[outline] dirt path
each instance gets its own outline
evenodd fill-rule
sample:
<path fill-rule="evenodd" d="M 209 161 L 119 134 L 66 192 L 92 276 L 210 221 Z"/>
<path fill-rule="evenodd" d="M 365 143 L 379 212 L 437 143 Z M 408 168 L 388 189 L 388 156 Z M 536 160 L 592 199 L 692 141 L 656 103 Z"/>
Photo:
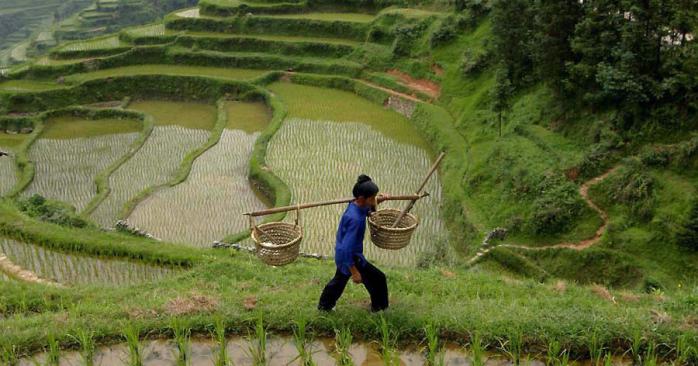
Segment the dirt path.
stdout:
<path fill-rule="evenodd" d="M 376 89 L 384 91 L 390 94 L 416 102 L 424 102 L 424 101 L 416 97 L 387 88 L 364 80 L 356 79 L 356 81 Z"/>
<path fill-rule="evenodd" d="M 581 185 L 579 192 L 588 206 L 598 213 L 602 220 L 602 224 L 591 238 L 576 243 L 568 242 L 564 242 L 556 244 L 536 247 L 514 244 L 509 244 L 505 243 L 481 249 L 467 262 L 470 266 L 475 263 L 481 258 L 492 250 L 499 247 L 505 247 L 526 250 L 537 250 L 560 249 L 562 248 L 580 251 L 588 248 L 598 243 L 608 227 L 608 214 L 592 201 L 589 196 L 589 189 L 602 181 L 619 168 L 617 166 L 610 169 L 601 175 L 591 179 Z"/>
<path fill-rule="evenodd" d="M 63 286 L 53 281 L 41 278 L 33 272 L 26 270 L 15 264 L 8 258 L 4 255 L 0 253 L 0 271 L 5 273 L 12 278 L 20 281 L 54 286 L 61 287 Z"/>
<path fill-rule="evenodd" d="M 425 94 L 434 99 L 439 98 L 441 91 L 441 87 L 436 83 L 430 80 L 422 79 L 417 79 L 413 78 L 408 74 L 396 69 L 392 69 L 386 73 L 399 79 L 399 83 L 415 91 Z"/>

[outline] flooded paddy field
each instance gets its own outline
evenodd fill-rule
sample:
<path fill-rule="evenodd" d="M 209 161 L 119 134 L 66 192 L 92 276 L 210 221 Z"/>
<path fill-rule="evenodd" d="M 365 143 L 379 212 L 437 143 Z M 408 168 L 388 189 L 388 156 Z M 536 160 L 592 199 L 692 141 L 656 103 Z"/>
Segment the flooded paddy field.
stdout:
<path fill-rule="evenodd" d="M 96 194 L 95 176 L 122 156 L 131 148 L 131 144 L 137 139 L 142 128 L 141 122 L 130 120 L 111 119 L 97 120 L 90 120 L 68 116 L 49 120 L 40 138 L 32 144 L 29 153 L 30 160 L 35 161 L 36 171 L 34 179 L 25 192 L 26 195 L 39 194 L 45 197 L 60 200 L 71 204 L 80 212 Z"/>
<path fill-rule="evenodd" d="M 31 244 L 8 239 L 0 238 L 0 255 L 6 255 L 14 264 L 34 273 L 41 278 L 54 281 L 64 285 L 128 285 L 156 281 L 177 273 L 179 270 L 174 268 L 151 265 L 133 261 L 102 258 L 60 252 Z"/>
<path fill-rule="evenodd" d="M 205 143 L 215 122 L 216 116 L 216 110 L 215 106 L 205 104 L 161 101 L 143 101 L 130 104 L 129 108 L 149 114 L 155 118 L 155 127 L 152 133 L 142 148 L 110 177 L 111 192 L 105 201 L 101 203 L 91 215 L 93 219 L 101 225 L 107 227 L 114 225 L 127 202 L 146 188 L 166 183 L 173 175 L 179 167 L 186 154 Z"/>
<path fill-rule="evenodd" d="M 251 152 L 259 133 L 267 124 L 270 116 L 265 106 L 259 103 L 226 102 L 227 125 L 218 144 L 207 151 L 194 162 L 191 173 L 185 182 L 174 187 L 160 190 L 137 206 L 129 218 L 129 222 L 161 239 L 209 248 L 214 241 L 247 228 L 248 224 L 241 213 L 261 209 L 265 207 L 256 196 L 249 183 L 247 177 Z"/>
<path fill-rule="evenodd" d="M 268 153 L 267 162 L 274 172 L 290 186 L 294 203 L 319 201 L 330 197 L 337 198 L 351 196 L 351 188 L 358 175 L 364 173 L 374 178 L 382 192 L 392 194 L 408 194 L 415 191 L 432 163 L 431 155 L 424 147 L 424 142 L 406 119 L 399 115 L 349 93 L 310 87 L 282 84 L 271 86 L 289 105 L 289 117 L 270 143 Z M 410 245 L 399 252 L 384 250 L 372 245 L 365 245 L 366 256 L 382 263 L 406 265 L 415 265 L 422 254 L 440 242 L 446 245 L 447 233 L 439 212 L 441 192 L 439 180 L 437 176 L 430 180 L 425 190 L 432 195 L 417 204 L 412 212 L 420 218 L 420 228 L 415 234 Z M 334 251 L 334 233 L 345 206 L 328 206 L 302 212 L 305 234 L 301 249 L 305 252 L 332 255 Z M 306 97 L 322 93 L 317 103 L 305 103 L 297 98 L 301 95 Z M 405 203 L 390 202 L 381 206 L 402 208 Z M 394 130 L 401 131 L 394 135 L 389 132 Z"/>

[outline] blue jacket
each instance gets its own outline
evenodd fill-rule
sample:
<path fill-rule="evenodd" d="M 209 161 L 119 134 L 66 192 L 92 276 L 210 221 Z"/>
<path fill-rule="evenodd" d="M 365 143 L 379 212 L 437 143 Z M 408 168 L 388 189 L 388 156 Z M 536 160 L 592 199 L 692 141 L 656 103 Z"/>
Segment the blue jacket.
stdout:
<path fill-rule="evenodd" d="M 353 203 L 349 204 L 341 218 L 337 232 L 336 237 L 335 260 L 338 270 L 345 275 L 351 275 L 350 267 L 355 266 L 363 267 L 366 260 L 363 254 L 363 239 L 365 234 L 366 224 L 366 219 L 370 211 L 369 207 L 362 208 Z"/>

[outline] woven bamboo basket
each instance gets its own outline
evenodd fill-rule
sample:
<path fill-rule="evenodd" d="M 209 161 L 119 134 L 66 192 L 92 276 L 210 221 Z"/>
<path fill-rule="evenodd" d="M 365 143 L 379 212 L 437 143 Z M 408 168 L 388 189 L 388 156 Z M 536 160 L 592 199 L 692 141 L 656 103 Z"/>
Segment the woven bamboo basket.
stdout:
<path fill-rule="evenodd" d="M 253 225 L 251 236 L 255 243 L 256 251 L 257 256 L 266 264 L 276 266 L 282 266 L 293 262 L 299 255 L 300 244 L 303 237 L 303 231 L 298 222 L 298 210 L 295 224 L 280 222 L 275 222 L 258 225 L 260 226 Z"/>
<path fill-rule="evenodd" d="M 369 224 L 371 240 L 377 246 L 384 249 L 396 250 L 401 249 L 409 244 L 413 233 L 419 224 L 419 220 L 415 215 L 408 213 L 404 216 L 395 228 L 391 227 L 395 221 L 401 214 L 401 210 L 395 209 L 382 209 L 371 215 L 368 220 Z"/>

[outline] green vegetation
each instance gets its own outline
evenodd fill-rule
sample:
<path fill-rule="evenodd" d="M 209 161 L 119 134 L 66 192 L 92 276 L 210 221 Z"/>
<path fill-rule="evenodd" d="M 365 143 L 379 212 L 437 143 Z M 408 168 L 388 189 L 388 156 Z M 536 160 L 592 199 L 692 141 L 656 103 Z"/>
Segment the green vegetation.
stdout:
<path fill-rule="evenodd" d="M 698 195 L 696 119 L 696 6 L 689 2 L 536 2 L 531 0 L 445 1 L 350 0 L 276 1 L 202 0 L 196 9 L 191 1 L 100 0 L 61 25 L 57 32 L 39 32 L 33 40 L 13 39 L 11 49 L 0 50 L 0 56 L 29 62 L 0 71 L 0 146 L 13 156 L 1 159 L 0 224 L 4 274 L 0 278 L 0 361 L 12 364 L 20 356 L 47 350 L 39 359 L 56 364 L 62 348 L 82 348 L 87 364 L 97 344 L 126 341 L 132 365 L 143 364 L 145 337 L 173 337 L 181 365 L 192 360 L 192 336 L 216 333 L 220 366 L 235 360 L 247 345 L 248 361 L 267 364 L 278 334 L 294 333 L 296 361 L 308 365 L 325 362 L 313 358 L 311 337 L 336 336 L 332 352 L 339 364 L 351 364 L 351 340 L 376 342 L 375 353 L 386 364 L 393 364 L 403 346 L 422 346 L 426 364 L 443 364 L 444 345 L 466 346 L 473 365 L 484 365 L 487 351 L 496 351 L 516 365 L 547 353 L 546 364 L 565 365 L 577 358 L 610 365 L 622 353 L 643 364 L 694 364 L 698 358 L 695 326 Z M 367 316 L 364 290 L 351 284 L 335 312 L 319 315 L 314 311 L 318 293 L 335 268 L 331 262 L 302 259 L 282 268 L 267 268 L 246 251 L 206 249 L 215 241 L 249 243 L 245 210 L 347 196 L 357 174 L 369 173 L 386 193 L 408 193 L 416 188 L 436 153 L 447 152 L 438 174 L 425 189 L 432 194 L 413 211 L 423 220 L 410 246 L 399 252 L 380 251 L 367 240 L 365 253 L 370 259 L 389 264 L 391 311 Z M 303 251 L 331 255 L 336 220 L 343 207 L 302 211 Z M 138 26 L 90 39 L 59 44 L 37 60 L 37 49 L 48 50 L 55 41 L 85 34 L 100 35 L 133 24 Z M 14 1 L 11 11 L 0 5 L 0 21 L 22 12 L 40 11 Z M 47 286 L 9 262 L 70 287 Z M 127 226 L 105 231 L 121 218 L 163 241 Z M 228 349 L 226 335 L 248 335 L 247 340 Z M 172 10 L 161 22 L 140 25 Z M 263 220 L 294 220 L 278 213 Z"/>

